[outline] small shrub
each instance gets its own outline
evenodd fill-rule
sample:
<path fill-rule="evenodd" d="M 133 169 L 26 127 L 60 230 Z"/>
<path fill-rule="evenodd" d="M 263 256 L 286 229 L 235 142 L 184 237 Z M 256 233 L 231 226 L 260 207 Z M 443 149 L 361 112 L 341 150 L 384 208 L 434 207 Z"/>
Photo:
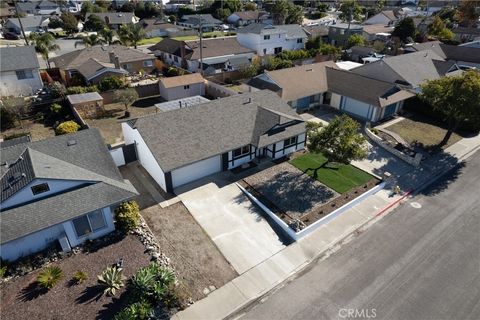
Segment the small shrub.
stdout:
<path fill-rule="evenodd" d="M 0 107 L 0 109 L 1 130 L 5 130 L 7 129 L 14 128 L 16 123 L 16 115 L 10 110 L 5 107 Z"/>
<path fill-rule="evenodd" d="M 138 300 L 146 299 L 154 304 L 158 303 L 160 301 L 165 301 L 166 297 L 170 297 L 173 295 L 172 291 L 175 287 L 176 277 L 172 271 L 159 265 L 158 263 L 152 262 L 149 266 L 139 269 L 130 281 L 130 285 L 134 297 Z"/>
<path fill-rule="evenodd" d="M 125 278 L 122 270 L 116 267 L 107 267 L 102 273 L 101 275 L 97 276 L 99 284 L 104 287 L 104 294 L 111 296 L 115 295 L 116 291 L 123 287 Z"/>
<path fill-rule="evenodd" d="M 61 105 L 57 103 L 53 103 L 50 107 L 51 108 L 49 108 L 51 112 L 57 114 L 61 113 L 62 109 L 62 105 Z"/>
<path fill-rule="evenodd" d="M 50 289 L 56 286 L 58 283 L 63 277 L 63 272 L 60 267 L 56 266 L 51 266 L 44 268 L 44 269 L 39 275 L 37 278 L 37 283 L 41 288 L 46 289 Z"/>
<path fill-rule="evenodd" d="M 58 135 L 62 135 L 76 132 L 80 129 L 80 125 L 79 125 L 74 121 L 65 121 L 67 122 L 60 123 L 55 129 L 55 134 Z"/>
<path fill-rule="evenodd" d="M 134 201 L 127 201 L 129 202 L 124 202 L 118 206 L 115 210 L 115 217 L 116 223 L 119 228 L 125 232 L 129 232 L 137 228 L 140 222 L 140 217 L 139 208 L 138 204 Z"/>
<path fill-rule="evenodd" d="M 86 272 L 80 271 L 76 271 L 72 279 L 75 284 L 80 284 L 86 281 L 88 277 Z"/>
<path fill-rule="evenodd" d="M 148 319 L 153 317 L 153 309 L 150 303 L 146 301 L 139 301 L 128 306 L 123 309 L 116 315 L 115 314 L 114 320 L 122 320 L 143 319 Z"/>
<path fill-rule="evenodd" d="M 4 136 L 4 141 L 9 140 L 25 136 L 30 135 L 30 132 L 23 131 L 25 132 L 19 132 Z"/>
<path fill-rule="evenodd" d="M 66 91 L 66 89 L 64 85 L 59 82 L 56 81 L 47 88 L 51 91 L 50 92 L 51 97 L 55 99 L 56 98 L 62 97 L 65 95 Z"/>
<path fill-rule="evenodd" d="M 93 86 L 86 86 L 88 87 L 82 86 L 73 86 L 66 89 L 66 93 L 67 95 L 74 94 L 80 94 L 90 92 L 94 92 L 98 91 L 98 89 L 96 85 L 91 85 Z"/>
<path fill-rule="evenodd" d="M 2 265 L 1 267 L 0 265 L 0 279 L 3 279 L 7 271 L 7 267 L 6 265 Z"/>

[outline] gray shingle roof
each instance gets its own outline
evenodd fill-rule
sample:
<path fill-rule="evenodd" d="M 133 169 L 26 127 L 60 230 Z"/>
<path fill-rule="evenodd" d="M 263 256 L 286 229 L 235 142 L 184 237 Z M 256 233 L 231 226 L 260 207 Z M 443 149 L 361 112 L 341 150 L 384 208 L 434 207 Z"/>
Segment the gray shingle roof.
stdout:
<path fill-rule="evenodd" d="M 201 19 L 203 24 L 222 24 L 222 21 L 219 20 L 215 18 L 210 14 L 201 14 L 197 15 L 183 15 L 181 19 L 181 21 L 187 23 L 195 25 L 198 25 Z"/>
<path fill-rule="evenodd" d="M 44 16 L 37 15 L 33 16 L 28 16 L 21 18 L 20 19 L 24 29 L 27 29 L 38 28 L 42 26 L 42 22 L 44 22 L 48 17 Z M 18 28 L 20 28 L 20 24 L 18 18 L 11 18 L 7 21 L 13 24 Z"/>
<path fill-rule="evenodd" d="M 22 46 L 20 47 L 4 47 L 0 48 L 0 71 L 12 71 L 26 69 L 39 69 L 39 64 L 37 56 L 35 50 L 33 46 Z"/>
<path fill-rule="evenodd" d="M 108 24 L 128 24 L 133 22 L 134 14 L 131 12 L 104 12 L 102 13 L 87 13 L 85 17 L 85 21 L 87 21 L 90 16 L 93 15 L 97 16 L 106 22 L 108 19 Z"/>
<path fill-rule="evenodd" d="M 260 23 L 254 23 L 247 26 L 241 28 L 237 30 L 237 33 L 252 33 L 262 35 L 280 34 L 285 33 L 287 34 L 287 38 L 306 38 L 307 35 L 304 29 L 299 25 L 294 24 L 284 25 L 271 25 Z"/>
<path fill-rule="evenodd" d="M 20 206 L 3 209 L 1 215 L 1 242 L 3 243 L 62 222 L 91 211 L 111 205 L 130 198 L 137 194 L 133 186 L 121 176 L 108 151 L 98 130 L 92 129 L 40 141 L 18 144 L 1 150 L 2 175 L 1 180 L 1 201 L 3 202 L 11 196 L 37 178 L 48 179 L 74 180 L 83 182 L 79 187 L 60 193 Z"/>
<path fill-rule="evenodd" d="M 280 141 L 284 139 L 285 129 L 276 132 L 270 131 L 275 124 L 291 122 L 292 128 L 288 129 L 289 136 L 305 132 L 305 125 L 292 108 L 279 98 L 275 93 L 266 90 L 257 92 L 233 96 L 182 109 L 175 110 L 144 117 L 128 122 L 133 128 L 137 128 L 139 132 L 160 166 L 165 173 L 181 167 L 249 144 L 258 145 L 264 141 Z"/>

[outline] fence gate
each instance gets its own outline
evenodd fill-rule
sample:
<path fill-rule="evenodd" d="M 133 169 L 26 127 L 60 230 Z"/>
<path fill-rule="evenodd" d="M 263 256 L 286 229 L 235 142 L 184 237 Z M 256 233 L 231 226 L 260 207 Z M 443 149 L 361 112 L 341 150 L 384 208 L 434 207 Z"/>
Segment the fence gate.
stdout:
<path fill-rule="evenodd" d="M 137 155 L 136 150 L 135 143 L 131 143 L 133 144 L 123 146 L 122 148 L 125 161 L 125 163 L 129 163 L 137 160 Z"/>

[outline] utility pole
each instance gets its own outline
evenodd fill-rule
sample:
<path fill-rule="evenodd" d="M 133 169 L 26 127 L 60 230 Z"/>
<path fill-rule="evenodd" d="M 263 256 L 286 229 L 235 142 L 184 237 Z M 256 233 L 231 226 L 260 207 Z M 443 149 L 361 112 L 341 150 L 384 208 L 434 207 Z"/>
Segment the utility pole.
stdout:
<path fill-rule="evenodd" d="M 203 46 L 202 42 L 203 34 L 203 25 L 202 21 L 203 21 L 202 17 L 200 15 L 196 15 L 199 17 L 199 37 L 200 55 L 200 72 L 203 77 L 204 70 L 203 72 Z"/>
<path fill-rule="evenodd" d="M 14 2 L 15 8 L 15 12 L 17 16 L 20 26 L 22 34 L 24 38 L 25 43 L 28 47 L 29 43 L 28 40 L 25 34 L 22 22 L 20 16 L 18 12 L 18 8 L 17 3 L 18 0 L 15 0 Z"/>

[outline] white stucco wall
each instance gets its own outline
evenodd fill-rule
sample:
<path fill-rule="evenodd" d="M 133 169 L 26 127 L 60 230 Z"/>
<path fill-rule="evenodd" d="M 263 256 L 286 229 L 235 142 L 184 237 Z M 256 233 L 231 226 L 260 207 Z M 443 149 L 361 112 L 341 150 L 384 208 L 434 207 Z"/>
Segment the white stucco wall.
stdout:
<path fill-rule="evenodd" d="M 110 149 L 109 152 L 117 167 L 124 165 L 125 165 L 125 160 L 123 152 L 123 149 L 120 147 L 115 149 Z"/>
<path fill-rule="evenodd" d="M 266 54 L 274 54 L 274 49 L 277 47 L 282 47 L 282 51 L 289 50 L 296 50 L 301 49 L 305 47 L 306 38 L 303 38 L 302 43 L 297 43 L 297 39 L 286 39 L 286 33 L 270 35 L 270 39 L 264 41 L 264 37 L 265 36 L 251 33 L 238 33 L 237 38 L 238 42 L 243 46 L 256 51 L 258 56 L 262 56 Z M 264 49 L 266 49 L 266 53 L 264 53 Z"/>
<path fill-rule="evenodd" d="M 87 181 L 82 181 L 51 179 L 34 179 L 33 181 L 10 197 L 6 200 L 2 202 L 1 206 L 3 210 L 4 209 L 24 203 L 29 201 L 41 199 L 56 193 L 69 189 L 76 187 L 82 184 L 87 183 Z M 48 183 L 49 191 L 35 195 L 34 195 L 30 187 L 43 183 Z"/>
<path fill-rule="evenodd" d="M 172 171 L 172 184 L 173 188 L 177 187 L 190 182 L 194 181 L 211 174 L 222 171 L 222 161 L 221 154 L 204 160 L 202 160 L 194 163 Z"/>
<path fill-rule="evenodd" d="M 134 143 L 136 144 L 137 157 L 139 162 L 152 177 L 159 185 L 163 190 L 166 190 L 166 185 L 164 172 L 160 167 L 150 150 L 141 136 L 137 129 L 133 129 L 126 123 L 122 123 L 122 129 L 125 142 L 128 145 Z"/>
<path fill-rule="evenodd" d="M 338 94 L 332 92 L 331 96 L 330 105 L 335 108 L 338 109 L 340 108 L 340 102 L 341 96 Z"/>
<path fill-rule="evenodd" d="M 275 153 L 272 157 L 272 158 L 277 159 L 294 152 L 304 149 L 305 135 L 304 133 L 297 135 L 297 144 L 287 148 L 284 151 L 284 141 L 282 141 L 275 143 Z M 268 149 L 272 150 L 274 145 L 270 145 L 269 144 Z"/>
<path fill-rule="evenodd" d="M 0 96 L 9 96 L 11 95 L 16 96 L 24 95 L 24 96 L 33 94 L 37 90 L 43 88 L 43 83 L 41 79 L 39 71 L 35 69 L 32 69 L 33 78 L 29 79 L 24 79 L 20 80 L 18 79 L 15 71 L 6 71 L 0 73 Z"/>
<path fill-rule="evenodd" d="M 256 147 L 252 145 L 250 154 L 248 154 L 242 157 L 235 159 L 233 159 L 233 151 L 229 151 L 228 154 L 228 158 L 229 162 L 228 165 L 228 169 L 232 169 L 241 165 L 247 163 L 251 161 L 256 157 L 256 153 L 257 151 Z"/>
<path fill-rule="evenodd" d="M 189 88 L 185 89 L 183 85 L 181 86 L 170 88 L 165 88 L 162 82 L 159 82 L 160 95 L 168 101 L 190 97 L 198 95 L 205 96 L 205 85 L 202 81 L 202 83 L 189 84 Z"/>

